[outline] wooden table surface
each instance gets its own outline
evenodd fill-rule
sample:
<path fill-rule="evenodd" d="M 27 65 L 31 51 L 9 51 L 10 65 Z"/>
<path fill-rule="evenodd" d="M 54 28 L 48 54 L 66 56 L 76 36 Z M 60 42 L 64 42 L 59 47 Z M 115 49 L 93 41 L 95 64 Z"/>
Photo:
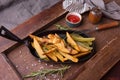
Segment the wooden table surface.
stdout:
<path fill-rule="evenodd" d="M 120 64 L 120 53 L 119 55 L 120 49 L 119 50 L 120 44 L 120 30 L 119 32 L 120 27 L 115 27 L 117 28 L 106 29 L 108 30 L 96 31 L 88 34 L 91 36 L 95 37 L 97 39 L 95 40 L 96 46 L 96 54 L 91 58 L 88 61 L 80 63 L 74 64 L 67 64 L 71 66 L 71 67 L 65 74 L 63 78 L 62 78 L 58 75 L 47 76 L 46 79 L 51 80 L 101 80 L 120 80 L 120 68 L 119 70 Z M 26 46 L 22 44 L 19 44 L 17 43 L 4 38 L 0 37 L 0 80 L 22 80 L 24 75 L 28 74 L 31 72 L 40 70 L 46 68 L 56 68 L 61 67 L 61 64 L 57 64 L 42 62 L 38 59 L 31 55 L 31 54 Z M 56 29 L 56 28 L 54 24 L 58 23 L 62 25 L 67 26 L 65 22 L 64 18 L 67 12 L 66 11 L 62 9 L 62 1 L 61 1 L 49 9 L 46 10 L 33 17 L 27 21 L 13 29 L 12 32 L 22 39 L 24 39 L 30 34 L 36 34 L 46 29 L 47 30 L 51 30 Z M 86 13 L 82 15 L 83 17 L 83 21 L 81 25 L 81 26 L 72 29 L 76 30 L 80 30 L 92 28 L 96 26 L 90 23 L 89 22 L 87 18 L 88 17 L 88 13 Z M 98 24 L 100 24 L 113 21 L 113 20 L 103 17 L 102 21 Z M 115 0 L 119 5 L 120 3 L 120 1 L 116 0 Z M 111 0 L 106 0 L 106 2 L 113 1 Z M 31 78 L 29 79 L 24 79 L 27 80 L 32 80 Z"/>

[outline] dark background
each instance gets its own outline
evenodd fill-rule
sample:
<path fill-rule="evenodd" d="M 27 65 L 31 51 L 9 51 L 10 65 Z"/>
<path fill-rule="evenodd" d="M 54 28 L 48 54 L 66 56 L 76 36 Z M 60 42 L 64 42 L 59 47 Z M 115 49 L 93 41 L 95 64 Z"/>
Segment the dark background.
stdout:
<path fill-rule="evenodd" d="M 35 15 L 43 10 L 44 10 L 51 7 L 53 5 L 57 2 L 61 0 L 0 0 L 0 25 L 2 25 L 6 27 L 11 30 L 12 29 L 18 25 L 22 23 L 26 20 L 27 20 L 33 16 L 34 15 Z"/>

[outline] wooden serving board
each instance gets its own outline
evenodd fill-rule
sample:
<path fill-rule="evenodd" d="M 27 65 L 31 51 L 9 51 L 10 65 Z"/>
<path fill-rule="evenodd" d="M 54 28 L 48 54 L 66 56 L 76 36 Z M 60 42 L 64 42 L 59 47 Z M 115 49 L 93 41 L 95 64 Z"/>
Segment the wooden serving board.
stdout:
<path fill-rule="evenodd" d="M 47 76 L 46 79 L 53 80 L 98 80 L 102 79 L 101 80 L 107 79 L 111 76 L 105 77 L 103 77 L 115 64 L 119 62 L 120 58 L 120 48 L 119 50 L 120 44 L 120 30 L 119 32 L 120 27 L 115 27 L 117 28 L 113 28 L 101 31 L 96 31 L 88 34 L 91 36 L 96 38 L 95 42 L 96 46 L 96 53 L 92 58 L 85 62 L 69 64 L 66 64 L 71 66 L 71 67 L 65 74 L 63 78 L 60 77 L 60 75 L 57 75 Z M 0 53 L 1 51 L 0 58 L 1 62 L 0 63 L 0 80 L 21 80 L 23 76 L 31 73 L 32 72 L 47 68 L 57 68 L 61 67 L 61 64 L 57 64 L 42 62 L 38 59 L 31 55 L 31 54 L 26 46 L 22 44 L 19 44 L 15 42 L 0 37 Z M 36 34 L 44 30 L 52 30 L 56 29 L 55 23 L 56 24 L 60 24 L 66 26 L 67 26 L 64 18 L 67 13 L 67 12 L 62 9 L 62 1 L 61 1 L 58 3 L 49 9 L 48 9 L 33 17 L 27 21 L 20 25 L 15 28 L 15 29 L 11 31 L 22 39 L 25 39 L 30 34 Z M 88 16 L 88 12 L 81 16 L 83 16 L 83 20 L 81 25 L 78 27 L 72 29 L 75 30 L 80 30 L 92 28 L 96 26 L 90 23 L 89 22 L 87 18 Z M 112 20 L 105 18 L 103 18 L 100 24 L 112 21 Z M 27 80 L 31 80 L 32 78 L 28 79 L 24 79 Z M 120 79 L 120 76 L 116 78 Z M 120 4 L 120 3 L 118 0 L 119 4 Z"/>

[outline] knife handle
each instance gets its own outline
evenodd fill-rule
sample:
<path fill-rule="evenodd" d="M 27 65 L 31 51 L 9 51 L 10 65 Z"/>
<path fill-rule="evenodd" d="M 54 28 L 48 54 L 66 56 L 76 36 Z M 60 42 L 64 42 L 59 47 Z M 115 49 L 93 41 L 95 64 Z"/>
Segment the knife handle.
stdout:
<path fill-rule="evenodd" d="M 116 27 L 120 24 L 119 23 L 118 21 L 114 21 L 109 23 L 98 25 L 96 28 L 96 30 L 100 30 L 109 28 Z"/>

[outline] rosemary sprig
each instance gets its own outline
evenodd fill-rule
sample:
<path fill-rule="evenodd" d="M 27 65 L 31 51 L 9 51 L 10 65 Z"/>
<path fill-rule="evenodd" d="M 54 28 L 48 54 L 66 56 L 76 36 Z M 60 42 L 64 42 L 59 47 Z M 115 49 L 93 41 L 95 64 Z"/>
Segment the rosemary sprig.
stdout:
<path fill-rule="evenodd" d="M 57 29 L 62 30 L 71 30 L 71 28 L 63 26 L 59 24 L 55 24 L 55 27 L 56 25 Z"/>
<path fill-rule="evenodd" d="M 64 73 L 68 68 L 69 70 L 70 66 L 63 66 L 62 68 L 54 69 L 45 69 L 35 72 L 33 72 L 23 77 L 25 78 L 36 77 L 40 76 L 39 77 L 43 78 L 47 75 L 49 74 L 53 74 L 57 73 L 61 75 L 62 78 Z"/>

